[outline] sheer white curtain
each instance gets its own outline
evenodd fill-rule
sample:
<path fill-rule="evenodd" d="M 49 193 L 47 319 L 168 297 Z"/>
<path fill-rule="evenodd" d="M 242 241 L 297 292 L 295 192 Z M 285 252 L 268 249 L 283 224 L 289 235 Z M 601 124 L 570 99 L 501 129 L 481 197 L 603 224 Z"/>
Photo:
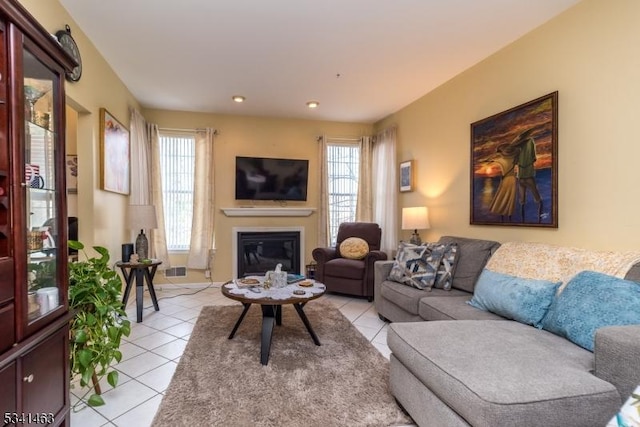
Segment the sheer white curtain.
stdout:
<path fill-rule="evenodd" d="M 320 183 L 319 187 L 320 197 L 320 201 L 318 211 L 317 246 L 321 247 L 325 247 L 329 246 L 329 208 L 328 185 L 328 168 L 327 161 L 328 153 L 326 136 L 323 136 L 318 139 L 318 160 L 320 168 Z"/>
<path fill-rule="evenodd" d="M 149 231 L 150 256 L 162 261 L 161 269 L 165 269 L 170 267 L 164 232 L 161 181 L 159 173 L 159 156 L 158 160 L 158 167 L 155 168 L 154 147 L 158 148 L 157 126 L 146 123 L 145 119 L 139 111 L 132 109 L 130 118 L 131 136 L 130 140 L 131 146 L 131 164 L 135 166 L 131 168 L 131 189 L 129 200 L 129 205 L 155 205 L 158 227 Z M 156 195 L 156 182 L 159 187 L 159 199 Z M 131 235 L 134 239 L 138 231 L 134 230 Z"/>
<path fill-rule="evenodd" d="M 372 186 L 374 190 L 373 201 L 373 221 L 379 224 L 382 230 L 381 250 L 385 252 L 390 258 L 397 247 L 398 241 L 397 196 L 398 186 L 396 152 L 396 128 L 392 127 L 384 130 L 377 134 L 373 145 L 372 164 Z"/>
<path fill-rule="evenodd" d="M 372 137 L 365 136 L 360 139 L 359 146 L 360 149 L 358 189 L 356 209 L 356 221 L 363 222 L 373 222 L 373 217 L 372 211 L 373 207 L 372 174 L 372 166 L 373 148 Z"/>
<path fill-rule="evenodd" d="M 161 266 L 165 269 L 170 268 L 170 261 L 168 253 L 165 230 L 164 211 L 161 170 L 160 157 L 160 147 L 158 127 L 156 124 L 147 124 L 147 140 L 150 147 L 151 157 L 151 192 L 150 203 L 155 206 L 157 219 L 158 228 L 150 231 L 151 248 L 152 257 L 158 259 L 164 263 Z"/>
<path fill-rule="evenodd" d="M 150 181 L 151 170 L 150 165 L 150 146 L 147 139 L 145 119 L 139 111 L 131 109 L 130 120 L 131 136 L 130 140 L 131 160 L 131 190 L 129 197 L 129 205 L 149 205 L 151 192 Z M 140 230 L 134 230 L 136 235 Z"/>
<path fill-rule="evenodd" d="M 197 130 L 195 140 L 195 175 L 193 216 L 190 246 L 187 261 L 187 267 L 194 269 L 209 269 L 210 250 L 213 250 L 214 236 L 215 211 L 214 196 L 214 139 L 215 131 L 209 128 Z"/>

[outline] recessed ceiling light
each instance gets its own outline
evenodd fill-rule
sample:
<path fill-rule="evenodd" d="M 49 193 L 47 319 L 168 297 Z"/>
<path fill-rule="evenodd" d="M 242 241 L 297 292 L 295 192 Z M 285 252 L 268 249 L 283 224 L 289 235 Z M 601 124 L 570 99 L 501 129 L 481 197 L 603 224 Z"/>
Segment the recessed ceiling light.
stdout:
<path fill-rule="evenodd" d="M 231 97 L 234 102 L 240 103 L 244 102 L 246 98 L 244 96 L 236 95 Z"/>
<path fill-rule="evenodd" d="M 307 107 L 313 109 L 318 107 L 319 106 L 319 102 L 317 101 L 310 101 L 306 103 Z"/>

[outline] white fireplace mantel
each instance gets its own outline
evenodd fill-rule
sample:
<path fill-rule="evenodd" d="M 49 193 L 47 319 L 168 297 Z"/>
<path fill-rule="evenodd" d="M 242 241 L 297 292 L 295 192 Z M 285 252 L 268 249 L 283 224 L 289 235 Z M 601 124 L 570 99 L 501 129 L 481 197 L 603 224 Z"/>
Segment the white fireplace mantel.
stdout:
<path fill-rule="evenodd" d="M 313 208 L 303 208 L 281 207 L 235 207 L 231 208 L 221 208 L 221 209 L 227 217 L 299 217 L 310 216 L 317 209 Z"/>

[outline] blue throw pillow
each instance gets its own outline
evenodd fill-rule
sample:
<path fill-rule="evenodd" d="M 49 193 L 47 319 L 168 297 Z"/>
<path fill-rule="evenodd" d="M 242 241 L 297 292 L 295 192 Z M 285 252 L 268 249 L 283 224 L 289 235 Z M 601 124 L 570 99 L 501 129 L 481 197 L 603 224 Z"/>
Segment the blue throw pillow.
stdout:
<path fill-rule="evenodd" d="M 596 330 L 605 326 L 640 324 L 640 284 L 600 273 L 589 271 L 584 271 L 573 277 L 552 305 L 542 323 L 542 328 L 563 337 L 588 350 L 593 351 L 595 334 Z"/>
<path fill-rule="evenodd" d="M 484 269 L 481 274 L 476 284 L 473 297 L 468 303 L 474 307 L 497 314 L 503 317 L 534 326 L 538 326 L 544 317 L 553 301 L 560 282 L 552 282 L 544 280 L 529 279 L 521 278 Z"/>

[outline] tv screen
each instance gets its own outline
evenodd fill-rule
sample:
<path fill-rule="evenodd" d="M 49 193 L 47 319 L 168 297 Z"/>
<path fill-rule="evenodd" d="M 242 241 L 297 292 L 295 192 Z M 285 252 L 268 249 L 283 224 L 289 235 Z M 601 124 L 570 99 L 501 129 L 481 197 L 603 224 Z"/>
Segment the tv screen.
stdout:
<path fill-rule="evenodd" d="M 235 196 L 236 200 L 279 200 L 306 201 L 307 197 L 308 173 L 308 160 L 249 157 L 238 157 L 236 159 L 236 177 Z"/>

